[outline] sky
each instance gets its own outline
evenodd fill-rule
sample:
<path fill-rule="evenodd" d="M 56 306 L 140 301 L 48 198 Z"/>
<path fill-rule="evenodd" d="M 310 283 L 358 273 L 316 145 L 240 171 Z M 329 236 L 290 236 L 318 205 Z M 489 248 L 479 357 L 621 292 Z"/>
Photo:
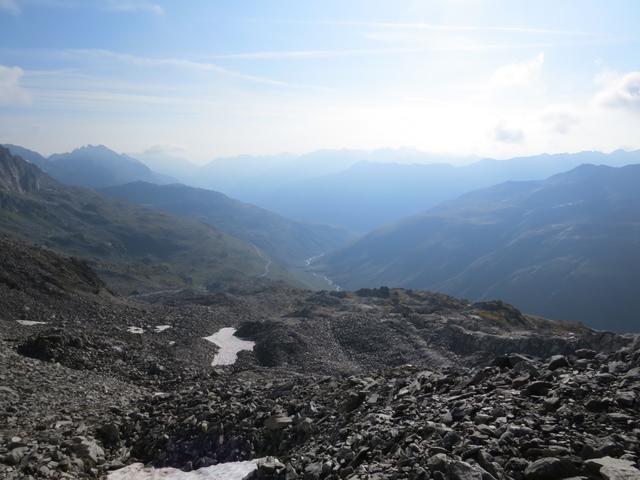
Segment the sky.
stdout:
<path fill-rule="evenodd" d="M 48 154 L 67 151 L 84 144 L 103 144 L 122 152 L 161 151 L 203 162 L 216 157 L 243 154 L 301 153 L 321 149 L 373 149 L 408 147 L 439 154 L 488 156 L 498 158 L 541 153 L 640 148 L 640 3 L 636 0 L 535 0 L 494 1 L 490 0 L 322 0 L 0 0 L 0 143 L 16 143 Z"/>

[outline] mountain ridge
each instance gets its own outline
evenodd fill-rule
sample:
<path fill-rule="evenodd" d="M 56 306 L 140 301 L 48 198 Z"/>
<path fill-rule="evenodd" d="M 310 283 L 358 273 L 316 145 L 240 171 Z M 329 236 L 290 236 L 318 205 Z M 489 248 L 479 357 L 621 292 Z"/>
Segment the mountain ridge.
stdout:
<path fill-rule="evenodd" d="M 255 245 L 273 258 L 285 264 L 296 266 L 303 266 L 305 260 L 344 245 L 348 238 L 348 233 L 344 230 L 327 226 L 307 224 L 289 220 L 279 215 L 255 206 L 235 200 L 219 192 L 179 184 L 157 185 L 144 182 L 135 182 L 129 184 L 101 189 L 107 195 L 174 214 L 200 220 Z"/>
<path fill-rule="evenodd" d="M 584 321 L 594 326 L 637 330 L 632 298 L 638 295 L 640 265 L 634 252 L 640 245 L 640 165 L 622 167 L 592 166 L 586 165 L 542 181 L 510 182 L 468 193 L 420 214 L 372 232 L 353 244 L 322 259 L 328 276 L 347 289 L 384 284 L 439 291 L 476 300 L 501 298 L 528 312 L 554 318 Z"/>
<path fill-rule="evenodd" d="M 263 276 L 265 261 L 251 245 L 202 223 L 180 218 L 106 197 L 88 189 L 63 185 L 50 177 L 36 166 L 10 154 L 8 150 L 0 148 L 0 231 L 37 242 L 64 253 L 91 259 L 109 284 L 130 292 L 139 288 L 149 289 L 203 286 L 218 288 L 221 282 L 257 281 Z M 275 263 L 269 271 L 269 278 L 292 280 L 287 271 Z M 25 189 L 19 178 L 30 178 Z"/>
<path fill-rule="evenodd" d="M 38 153 L 20 146 L 9 144 L 3 146 L 14 154 L 35 165 L 57 180 L 67 185 L 97 188 L 126 183 L 137 180 L 164 183 L 169 183 L 176 180 L 169 177 L 155 173 L 140 161 L 132 157 L 118 153 L 103 145 L 86 145 L 75 149 L 68 153 L 53 154 L 46 158 Z"/>
<path fill-rule="evenodd" d="M 453 199 L 467 192 L 511 180 L 539 180 L 575 167 L 585 162 L 606 164 L 618 166 L 640 162 L 640 151 L 617 151 L 610 154 L 599 152 L 583 152 L 575 154 L 557 154 L 523 157 L 506 160 L 485 159 L 466 165 L 456 166 L 442 163 L 424 164 L 401 164 L 360 161 L 341 171 L 282 185 L 270 190 L 264 187 L 252 189 L 243 188 L 225 193 L 295 219 L 340 226 L 363 233 L 423 211 L 444 201 Z"/>

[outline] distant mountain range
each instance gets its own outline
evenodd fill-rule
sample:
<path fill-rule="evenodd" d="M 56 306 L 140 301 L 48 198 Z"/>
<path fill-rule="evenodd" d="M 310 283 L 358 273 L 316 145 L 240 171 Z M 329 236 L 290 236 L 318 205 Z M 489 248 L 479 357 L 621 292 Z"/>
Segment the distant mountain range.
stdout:
<path fill-rule="evenodd" d="M 197 219 L 254 245 L 276 261 L 292 266 L 302 266 L 307 258 L 319 255 L 345 245 L 349 237 L 346 230 L 338 228 L 293 221 L 255 206 L 237 201 L 218 192 L 176 184 L 172 185 L 158 185 L 142 182 L 137 182 L 124 185 L 105 188 L 100 191 L 110 196 L 184 217 Z"/>
<path fill-rule="evenodd" d="M 68 153 L 51 155 L 48 159 L 38 153 L 16 145 L 4 145 L 10 152 L 36 165 L 55 179 L 67 185 L 81 186 L 93 188 L 98 188 L 138 181 L 146 181 L 156 183 L 174 183 L 175 179 L 155 172 L 138 160 L 123 154 L 119 154 L 102 145 L 81 147 Z"/>
<path fill-rule="evenodd" d="M 363 233 L 420 212 L 470 191 L 508 181 L 521 180 L 540 180 L 555 174 L 567 171 L 585 163 L 621 166 L 640 162 L 640 152 L 617 151 L 610 154 L 595 152 L 585 152 L 574 154 L 543 155 L 502 160 L 483 160 L 463 166 L 455 166 L 448 164 L 406 164 L 373 162 L 369 161 L 356 163 L 344 170 L 318 177 L 292 182 L 273 188 L 237 189 L 228 193 L 235 197 L 289 217 L 305 221 L 341 226 L 357 232 Z"/>
<path fill-rule="evenodd" d="M 411 164 L 415 163 L 460 162 L 472 162 L 474 157 L 455 157 L 430 154 L 411 149 L 385 149 L 370 151 L 348 150 L 322 150 L 300 155 L 286 154 L 257 156 L 247 155 L 219 158 L 204 165 L 195 165 L 184 158 L 152 150 L 132 155 L 157 172 L 174 177 L 184 184 L 221 191 L 231 196 L 245 199 L 256 194 L 265 195 L 282 186 L 343 171 L 360 162 Z"/>
<path fill-rule="evenodd" d="M 617 166 L 640 163 L 640 151 L 590 152 L 531 156 L 502 160 L 451 157 L 429 154 L 409 149 L 389 149 L 370 152 L 353 150 L 324 150 L 303 155 L 243 156 L 219 159 L 202 166 L 197 166 L 177 157 L 150 153 L 135 156 L 154 170 L 175 177 L 182 183 L 220 191 L 232 197 L 301 221 L 339 226 L 361 233 L 392 223 L 473 190 L 487 187 L 507 181 L 540 180 L 587 163 Z"/>
<path fill-rule="evenodd" d="M 358 234 L 362 234 L 420 212 L 470 191 L 491 186 L 507 181 L 540 180 L 586 163 L 619 166 L 640 163 L 640 151 L 590 152 L 531 156 L 507 160 L 477 159 L 470 157 L 451 157 L 429 154 L 410 149 L 392 149 L 369 151 L 347 150 L 322 150 L 302 155 L 239 156 L 217 159 L 205 165 L 196 165 L 178 156 L 153 150 L 131 156 L 117 153 L 103 146 L 86 146 L 69 153 L 52 155 L 48 158 L 19 146 L 7 145 L 12 152 L 37 165 L 56 179 L 66 184 L 102 188 L 137 182 L 160 184 L 180 183 L 191 186 L 221 192 L 229 196 L 301 222 L 337 226 Z"/>
<path fill-rule="evenodd" d="M 10 153 L 7 149 L 0 147 L 0 231 L 67 253 L 92 260 L 103 277 L 111 286 L 128 293 L 134 289 L 176 288 L 194 286 L 206 286 L 214 289 L 221 285 L 255 281 L 263 277 L 286 280 L 292 283 L 297 282 L 282 266 L 265 258 L 254 246 L 203 223 L 180 218 L 151 209 L 133 205 L 104 196 L 87 189 L 62 185 L 35 166 Z"/>
<path fill-rule="evenodd" d="M 334 281 L 348 289 L 372 286 L 389 285 L 443 292 L 475 300 L 502 299 L 529 313 L 560 319 L 583 321 L 597 328 L 637 331 L 640 286 L 640 164 L 617 168 L 604 166 L 584 165 L 541 181 L 509 182 L 470 193 L 395 224 L 370 233 L 348 247 L 326 256 L 323 266 Z"/>

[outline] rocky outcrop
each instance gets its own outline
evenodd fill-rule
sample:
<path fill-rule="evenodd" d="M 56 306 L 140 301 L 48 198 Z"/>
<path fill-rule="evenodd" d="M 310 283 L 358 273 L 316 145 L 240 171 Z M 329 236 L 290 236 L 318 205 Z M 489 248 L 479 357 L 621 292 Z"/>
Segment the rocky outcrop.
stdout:
<path fill-rule="evenodd" d="M 42 182 L 45 177 L 39 168 L 13 156 L 5 147 L 0 146 L 0 192 L 18 193 L 20 194 L 31 193 L 39 190 Z"/>

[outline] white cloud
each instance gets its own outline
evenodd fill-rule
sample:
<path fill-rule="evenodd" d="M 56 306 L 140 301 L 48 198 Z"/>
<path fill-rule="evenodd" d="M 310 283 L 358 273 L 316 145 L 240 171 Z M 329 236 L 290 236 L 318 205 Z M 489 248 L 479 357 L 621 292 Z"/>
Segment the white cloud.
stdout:
<path fill-rule="evenodd" d="M 621 76 L 610 78 L 604 89 L 596 95 L 596 102 L 607 107 L 620 108 L 632 111 L 640 112 L 640 71 L 634 71 Z"/>
<path fill-rule="evenodd" d="M 4 11 L 8 12 L 12 14 L 16 14 L 20 13 L 20 10 L 16 0 L 0 0 L 0 11 Z"/>
<path fill-rule="evenodd" d="M 507 126 L 505 122 L 501 122 L 497 125 L 496 125 L 493 131 L 493 137 L 495 141 L 503 143 L 507 143 L 518 144 L 524 142 L 524 134 L 522 130 L 515 128 L 511 128 Z"/>
<path fill-rule="evenodd" d="M 494 73 L 491 79 L 491 85 L 497 88 L 530 87 L 534 85 L 540 78 L 544 61 L 544 53 L 541 52 L 533 59 L 523 62 L 506 65 L 497 69 Z"/>
<path fill-rule="evenodd" d="M 262 76 L 251 75 L 228 69 L 213 63 L 196 61 L 188 59 L 176 58 L 146 57 L 128 54 L 119 53 L 106 50 L 90 49 L 79 49 L 77 50 L 66 50 L 62 52 L 65 56 L 80 58 L 84 60 L 113 61 L 138 67 L 157 68 L 171 68 L 214 73 L 243 80 L 248 82 L 286 88 L 318 90 L 327 91 L 327 88 L 314 85 L 293 83 Z"/>
<path fill-rule="evenodd" d="M 18 67 L 9 67 L 0 65 L 0 105 L 24 105 L 30 103 L 31 99 L 29 92 L 24 89 L 20 84 L 20 80 L 24 73 L 22 69 Z"/>
<path fill-rule="evenodd" d="M 542 115 L 541 120 L 551 132 L 563 135 L 567 135 L 573 127 L 580 123 L 579 117 L 566 109 L 560 108 L 548 108 Z"/>

